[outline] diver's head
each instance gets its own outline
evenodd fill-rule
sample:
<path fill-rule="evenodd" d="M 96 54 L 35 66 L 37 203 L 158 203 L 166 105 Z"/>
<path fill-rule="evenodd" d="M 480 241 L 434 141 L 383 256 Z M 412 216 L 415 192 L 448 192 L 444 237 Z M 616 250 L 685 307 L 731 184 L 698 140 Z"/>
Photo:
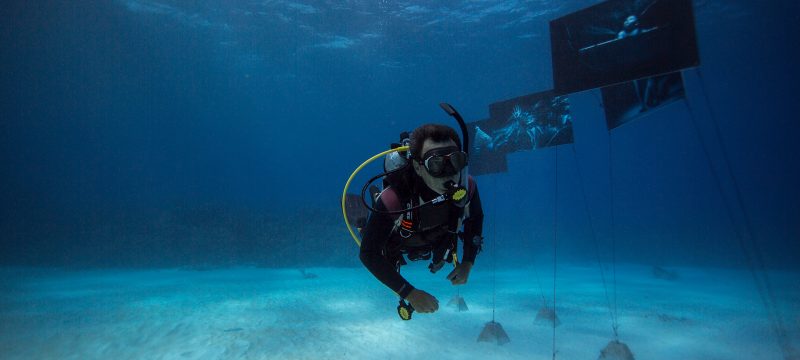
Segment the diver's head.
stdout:
<path fill-rule="evenodd" d="M 429 188 L 442 195 L 449 190 L 446 185 L 449 182 L 458 183 L 460 179 L 460 171 L 467 165 L 467 154 L 460 150 L 461 142 L 455 130 L 445 125 L 431 124 L 426 124 L 414 130 L 411 136 L 410 151 L 413 159 L 412 163 L 415 171 Z"/>
<path fill-rule="evenodd" d="M 624 25 L 625 30 L 631 30 L 637 27 L 638 27 L 639 20 L 638 20 L 637 16 L 633 15 L 631 15 L 626 18 Z"/>

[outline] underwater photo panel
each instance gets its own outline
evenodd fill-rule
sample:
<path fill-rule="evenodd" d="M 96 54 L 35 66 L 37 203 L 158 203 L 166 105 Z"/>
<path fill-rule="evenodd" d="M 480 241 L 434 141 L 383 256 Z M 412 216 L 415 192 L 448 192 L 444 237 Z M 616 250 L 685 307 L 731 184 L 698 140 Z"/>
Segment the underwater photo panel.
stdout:
<path fill-rule="evenodd" d="M 491 138 L 486 133 L 487 129 L 493 128 L 491 119 L 482 120 L 467 124 L 470 139 L 473 139 L 470 151 L 469 168 L 470 174 L 475 176 L 496 173 L 507 172 L 507 161 L 505 152 L 495 151 L 491 145 Z"/>
<path fill-rule="evenodd" d="M 639 79 L 602 88 L 602 98 L 608 131 L 675 101 L 681 100 L 686 96 L 681 71 L 668 74 Z"/>
<path fill-rule="evenodd" d="M 691 0 L 611 0 L 579 11 L 550 22 L 554 86 L 557 94 L 567 94 L 677 71 L 697 66 L 700 62 L 696 38 L 694 18 Z"/>
<path fill-rule="evenodd" d="M 483 133 L 476 134 L 475 143 L 482 142 L 484 147 L 500 152 L 508 153 L 516 151 L 533 150 L 551 146 L 572 143 L 573 139 L 572 120 L 569 109 L 569 101 L 567 96 L 556 96 L 553 91 L 545 91 L 490 104 L 490 122 L 485 129 L 481 129 Z"/>

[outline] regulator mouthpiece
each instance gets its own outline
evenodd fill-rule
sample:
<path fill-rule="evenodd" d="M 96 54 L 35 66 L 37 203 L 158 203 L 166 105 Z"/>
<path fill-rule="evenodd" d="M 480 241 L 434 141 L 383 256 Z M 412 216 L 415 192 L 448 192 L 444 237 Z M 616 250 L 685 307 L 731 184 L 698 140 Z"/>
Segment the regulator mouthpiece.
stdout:
<path fill-rule="evenodd" d="M 452 181 L 448 181 L 445 185 L 446 189 L 447 187 L 446 197 L 451 200 L 455 202 L 459 203 L 466 198 L 467 192 L 466 188 Z"/>

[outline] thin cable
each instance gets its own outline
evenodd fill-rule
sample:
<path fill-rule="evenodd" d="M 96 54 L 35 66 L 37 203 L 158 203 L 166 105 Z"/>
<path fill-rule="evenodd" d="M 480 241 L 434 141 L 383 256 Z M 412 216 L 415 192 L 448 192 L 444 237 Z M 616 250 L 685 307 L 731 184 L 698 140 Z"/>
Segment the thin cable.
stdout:
<path fill-rule="evenodd" d="M 542 299 L 542 303 L 544 307 L 548 307 L 547 299 L 546 298 L 541 280 L 540 275 L 537 269 L 536 264 L 533 264 L 533 270 L 539 290 L 540 290 L 540 295 Z M 538 233 L 532 230 L 531 232 L 533 237 L 531 243 L 536 245 L 538 238 Z M 509 193 L 515 194 L 515 189 L 513 182 L 509 189 Z M 516 196 L 517 203 L 515 204 L 518 209 L 523 198 L 517 197 Z"/>
<path fill-rule="evenodd" d="M 497 255 L 496 251 L 497 233 L 497 221 L 495 220 L 492 226 L 492 284 L 493 288 L 492 293 L 492 322 L 495 322 L 496 296 L 496 261 Z M 494 179 L 493 188 L 496 189 L 497 187 L 497 178 Z M 496 208 L 494 208 L 494 214 L 496 217 Z"/>
<path fill-rule="evenodd" d="M 612 330 L 614 335 L 614 339 L 618 341 L 618 329 L 619 325 L 618 321 L 617 300 L 616 262 L 616 251 L 615 228 L 614 205 L 613 176 L 612 161 L 613 161 L 610 129 L 609 128 L 608 145 L 609 178 L 610 208 L 610 219 L 612 247 L 612 261 L 613 283 L 613 311 L 608 297 L 608 291 L 606 285 L 605 274 L 599 256 L 599 247 L 596 242 L 598 261 L 600 263 L 601 275 L 603 279 L 607 300 L 609 303 L 609 309 L 612 319 Z M 598 106 L 604 109 L 604 105 L 600 96 L 593 92 L 598 102 Z M 587 213 L 589 215 L 588 202 L 586 202 L 585 189 L 584 190 L 584 201 L 587 205 Z M 581 177 L 582 187 L 583 189 L 583 181 Z M 576 160 L 577 163 L 577 155 Z M 579 174 L 580 177 L 580 169 Z M 591 225 L 591 217 L 590 222 Z"/>
<path fill-rule="evenodd" d="M 763 272 L 763 278 L 764 284 L 767 288 L 768 294 L 773 302 L 775 301 L 774 292 L 766 272 L 766 267 L 764 263 L 762 254 L 760 250 L 752 222 L 747 209 L 744 203 L 740 187 L 732 169 L 730 159 L 724 143 L 715 113 L 710 104 L 709 98 L 705 88 L 705 83 L 699 69 L 696 70 L 699 78 L 703 95 L 707 106 L 709 110 L 714 130 L 721 147 L 726 169 L 732 181 L 734 187 L 737 203 L 741 210 L 744 217 L 746 231 L 751 241 L 756 258 L 757 265 Z"/>
<path fill-rule="evenodd" d="M 573 142 L 572 148 L 579 180 L 587 217 L 590 227 L 592 235 L 592 239 L 595 246 L 595 251 L 603 285 L 607 305 L 612 324 L 612 330 L 617 329 L 617 320 L 614 314 L 609 294 L 607 282 L 600 254 L 600 248 L 590 210 L 586 193 L 585 184 L 578 159 L 575 147 Z M 616 331 L 614 334 L 616 339 Z"/>
<path fill-rule="evenodd" d="M 598 105 L 600 108 L 604 108 L 604 107 L 601 96 L 595 91 L 593 91 L 591 92 L 597 101 Z"/>
<path fill-rule="evenodd" d="M 554 182 L 554 221 L 553 244 L 553 310 L 554 314 L 557 314 L 556 309 L 557 302 L 556 301 L 556 288 L 557 254 L 558 213 L 558 147 L 555 147 L 554 164 L 555 181 Z M 556 360 L 556 321 L 553 321 L 552 332 L 552 359 Z"/>
<path fill-rule="evenodd" d="M 765 267 L 763 259 L 748 212 L 745 206 L 739 185 L 732 169 L 729 156 L 722 138 L 716 115 L 709 99 L 701 72 L 696 69 L 702 93 L 711 118 L 714 131 L 721 148 L 725 167 L 732 182 L 734 189 L 735 198 L 744 218 L 745 237 L 737 229 L 732 207 L 723 191 L 721 180 L 713 165 L 707 145 L 702 137 L 693 111 L 688 101 L 684 101 L 689 112 L 691 121 L 702 147 L 714 180 L 720 192 L 729 220 L 736 235 L 737 239 L 757 288 L 760 297 L 770 319 L 773 330 L 777 337 L 784 358 L 788 359 L 795 355 L 779 312 L 777 308 L 774 292 Z M 751 255 L 745 236 L 749 240 L 755 259 Z"/>
<path fill-rule="evenodd" d="M 616 248 L 615 225 L 615 213 L 614 190 L 613 162 L 612 141 L 610 132 L 609 131 L 608 142 L 609 181 L 610 203 L 610 225 L 612 252 L 612 266 L 613 288 L 613 322 L 612 326 L 615 340 L 618 340 L 618 323 L 616 319 L 618 318 L 617 297 L 616 257 Z"/>
<path fill-rule="evenodd" d="M 698 138 L 707 161 L 713 179 L 724 205 L 728 219 L 735 234 L 739 246 L 752 277 L 757 288 L 757 292 L 765 308 L 772 323 L 773 329 L 780 337 L 779 329 L 776 328 L 774 316 L 772 312 L 769 300 L 767 298 L 766 291 L 757 270 L 752 257 L 745 240 L 744 237 L 736 225 L 736 222 L 732 207 L 727 197 L 724 193 L 720 177 L 713 165 L 708 146 L 702 138 L 693 110 L 688 101 L 684 101 L 690 116 L 691 122 Z"/>
<path fill-rule="evenodd" d="M 544 292 L 542 283 L 540 275 L 535 263 L 533 265 L 533 269 L 537 284 L 540 291 L 540 295 L 542 299 L 542 303 L 544 307 L 548 307 L 547 299 Z M 539 234 L 535 231 L 531 231 L 533 238 L 531 242 L 532 244 L 536 244 L 538 239 Z M 511 189 L 510 187 L 509 192 L 513 194 L 516 193 L 512 182 Z M 523 200 L 519 197 L 515 197 L 518 201 L 516 205 L 519 209 L 519 203 Z M 535 256 L 534 259 L 535 262 Z"/>
<path fill-rule="evenodd" d="M 540 275 L 535 264 L 534 264 L 533 268 L 534 272 L 540 292 L 540 295 L 542 299 L 544 307 L 548 307 L 548 305 L 546 297 L 544 293 L 543 287 Z M 538 243 L 538 234 L 534 234 L 534 241 L 531 243 Z"/>

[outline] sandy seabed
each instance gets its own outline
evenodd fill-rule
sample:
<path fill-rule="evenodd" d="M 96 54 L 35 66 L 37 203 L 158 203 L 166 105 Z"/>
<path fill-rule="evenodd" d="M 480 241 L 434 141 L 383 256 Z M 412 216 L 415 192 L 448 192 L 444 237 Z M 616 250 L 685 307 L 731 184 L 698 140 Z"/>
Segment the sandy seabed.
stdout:
<path fill-rule="evenodd" d="M 299 269 L 236 268 L 203 270 L 177 269 L 145 270 L 66 270 L 31 268 L 5 268 L 0 271 L 0 353 L 3 359 L 495 359 L 552 359 L 554 329 L 550 323 L 534 320 L 543 303 L 553 304 L 553 267 L 500 269 L 493 273 L 490 265 L 477 264 L 466 286 L 453 287 L 445 279 L 448 269 L 432 275 L 422 263 L 404 268 L 404 275 L 416 286 L 438 297 L 441 307 L 435 314 L 414 314 L 412 321 L 401 321 L 396 312 L 397 298 L 362 268 L 308 268 L 305 278 Z M 620 340 L 628 345 L 637 359 L 780 359 L 784 357 L 750 272 L 743 270 L 699 268 L 670 268 L 678 277 L 672 280 L 656 277 L 649 266 L 624 265 L 616 267 L 616 304 Z M 603 286 L 598 266 L 559 265 L 556 280 L 556 310 L 561 323 L 555 330 L 555 346 L 558 359 L 597 359 L 602 348 L 613 338 L 610 307 L 614 307 L 613 273 L 606 268 L 607 287 Z M 800 336 L 800 273 L 773 272 L 769 274 L 789 341 L 796 348 Z M 503 345 L 476 341 L 485 323 L 492 320 L 494 299 L 494 319 L 501 324 L 512 341 Z M 457 293 L 464 297 L 470 311 L 462 312 L 445 305 Z"/>

